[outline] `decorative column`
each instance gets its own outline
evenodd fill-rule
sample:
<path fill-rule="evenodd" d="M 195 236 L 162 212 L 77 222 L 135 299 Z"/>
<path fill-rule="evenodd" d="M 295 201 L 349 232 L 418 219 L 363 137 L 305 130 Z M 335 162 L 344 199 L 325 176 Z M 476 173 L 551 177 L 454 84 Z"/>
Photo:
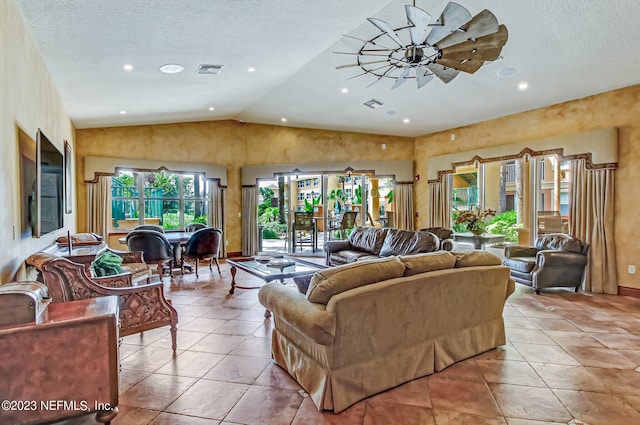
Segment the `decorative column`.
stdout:
<path fill-rule="evenodd" d="M 380 198 L 379 186 L 379 182 L 378 178 L 370 178 L 370 183 L 371 207 L 370 207 L 373 219 L 375 220 L 379 220 L 379 213 L 380 203 L 379 196 Z"/>
<path fill-rule="evenodd" d="M 516 188 L 516 198 L 515 202 L 517 214 L 517 223 L 522 224 L 522 230 L 518 232 L 519 236 L 519 243 L 528 245 L 530 243 L 531 225 L 529 208 L 530 190 L 529 165 L 528 158 L 519 158 L 515 160 L 515 170 L 516 176 L 515 180 Z"/>

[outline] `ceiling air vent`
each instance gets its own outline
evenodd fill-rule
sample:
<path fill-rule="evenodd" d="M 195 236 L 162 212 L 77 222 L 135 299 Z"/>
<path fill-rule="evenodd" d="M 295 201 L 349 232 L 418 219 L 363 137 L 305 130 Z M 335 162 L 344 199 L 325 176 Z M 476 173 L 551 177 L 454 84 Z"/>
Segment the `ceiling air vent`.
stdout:
<path fill-rule="evenodd" d="M 363 103 L 363 104 L 368 107 L 374 109 L 376 109 L 382 106 L 383 104 L 383 103 L 377 100 L 373 99 L 370 100 Z"/>
<path fill-rule="evenodd" d="M 219 74 L 223 67 L 223 65 L 219 65 L 201 64 L 197 70 L 197 74 Z"/>

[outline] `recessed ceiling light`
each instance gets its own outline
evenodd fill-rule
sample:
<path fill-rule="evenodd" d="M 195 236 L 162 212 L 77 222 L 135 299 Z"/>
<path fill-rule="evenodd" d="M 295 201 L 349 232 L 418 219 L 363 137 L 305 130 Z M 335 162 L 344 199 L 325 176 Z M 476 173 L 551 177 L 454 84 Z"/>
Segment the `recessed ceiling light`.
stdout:
<path fill-rule="evenodd" d="M 281 121 L 283 122 L 287 122 L 287 119 L 283 117 L 282 119 L 281 117 Z"/>
<path fill-rule="evenodd" d="M 390 115 L 395 115 L 396 113 L 396 111 L 394 110 L 391 110 L 387 111 L 387 114 Z"/>
<path fill-rule="evenodd" d="M 178 73 L 182 72 L 184 70 L 184 66 L 183 66 L 179 64 L 166 64 L 164 65 L 163 65 L 159 68 L 161 72 L 169 74 Z"/>
<path fill-rule="evenodd" d="M 497 75 L 504 78 L 509 77 L 515 74 L 516 73 L 516 69 L 512 67 L 506 67 L 497 71 Z"/>
<path fill-rule="evenodd" d="M 408 118 L 404 118 L 403 121 L 403 123 L 407 124 L 410 123 L 410 119 Z"/>
<path fill-rule="evenodd" d="M 255 72 L 255 68 L 254 67 L 250 67 L 246 70 L 251 73 L 251 72 Z"/>
<path fill-rule="evenodd" d="M 128 111 L 122 110 L 120 112 L 121 115 L 125 115 L 127 112 Z"/>
<path fill-rule="evenodd" d="M 124 66 L 123 64 L 123 69 L 126 71 L 130 71 L 134 69 L 133 65 L 129 64 L 125 64 Z"/>
<path fill-rule="evenodd" d="M 526 90 L 528 87 L 528 83 L 524 82 L 522 82 L 518 85 L 518 89 L 521 90 Z"/>
<path fill-rule="evenodd" d="M 342 88 L 341 91 L 343 93 L 347 93 L 349 92 L 348 88 Z"/>
<path fill-rule="evenodd" d="M 211 111 L 215 110 L 216 109 L 212 106 L 208 108 L 210 112 Z"/>

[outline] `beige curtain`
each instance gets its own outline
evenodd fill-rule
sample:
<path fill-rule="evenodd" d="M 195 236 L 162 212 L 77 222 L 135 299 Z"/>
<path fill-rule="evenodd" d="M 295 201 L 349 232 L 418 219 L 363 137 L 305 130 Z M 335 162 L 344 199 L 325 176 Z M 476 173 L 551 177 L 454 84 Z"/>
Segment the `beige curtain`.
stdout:
<path fill-rule="evenodd" d="M 112 215 L 111 210 L 111 176 L 100 176 L 97 183 L 93 183 L 87 184 L 87 194 L 88 202 L 87 213 L 88 231 L 102 236 L 107 240 L 109 230 L 111 226 Z"/>
<path fill-rule="evenodd" d="M 250 187 L 242 187 L 242 256 L 250 256 L 258 254 L 258 235 L 257 212 L 259 192 L 257 186 Z"/>
<path fill-rule="evenodd" d="M 396 216 L 396 227 L 400 229 L 410 230 L 414 230 L 414 221 L 413 188 L 413 184 L 396 184 L 394 188 L 394 200 Z"/>
<path fill-rule="evenodd" d="M 221 229 L 223 234 L 219 255 L 224 258 L 226 255 L 226 246 L 225 242 L 226 238 L 225 234 L 224 217 L 224 189 L 219 187 L 219 182 L 217 179 L 212 181 L 208 181 L 209 188 L 208 211 L 208 219 L 210 227 Z"/>
<path fill-rule="evenodd" d="M 451 174 L 445 174 L 447 175 L 442 175 L 440 181 L 433 183 L 429 183 L 429 227 L 451 227 L 451 200 L 450 189 Z"/>
<path fill-rule="evenodd" d="M 570 184 L 570 207 L 569 226 L 571 235 L 590 245 L 588 263 L 584 290 L 594 293 L 618 294 L 615 247 L 614 240 L 614 169 L 606 169 L 588 170 L 584 159 L 571 161 Z"/>

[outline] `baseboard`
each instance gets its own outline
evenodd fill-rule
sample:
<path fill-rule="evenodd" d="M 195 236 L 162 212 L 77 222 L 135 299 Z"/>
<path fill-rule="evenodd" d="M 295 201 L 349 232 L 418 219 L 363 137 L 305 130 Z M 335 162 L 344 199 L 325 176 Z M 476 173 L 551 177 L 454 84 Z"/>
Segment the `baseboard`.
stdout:
<path fill-rule="evenodd" d="M 227 258 L 233 258 L 242 257 L 242 252 L 227 252 Z"/>
<path fill-rule="evenodd" d="M 640 298 L 640 288 L 634 288 L 619 286 L 618 289 L 618 295 L 636 297 L 636 298 Z"/>

